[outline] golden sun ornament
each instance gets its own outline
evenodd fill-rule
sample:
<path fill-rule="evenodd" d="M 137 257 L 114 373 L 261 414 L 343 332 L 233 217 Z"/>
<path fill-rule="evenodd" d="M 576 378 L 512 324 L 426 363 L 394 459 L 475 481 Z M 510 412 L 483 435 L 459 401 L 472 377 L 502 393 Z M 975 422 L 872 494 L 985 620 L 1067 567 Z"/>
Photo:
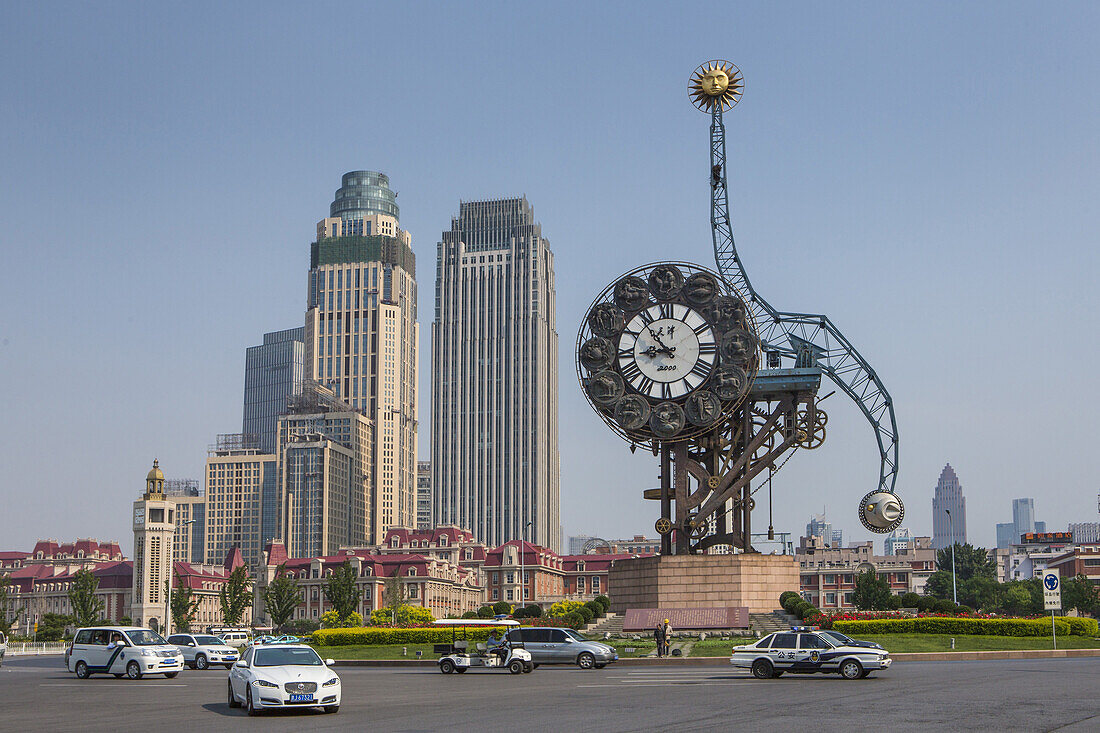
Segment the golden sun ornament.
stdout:
<path fill-rule="evenodd" d="M 730 62 L 723 60 L 713 60 L 700 65 L 693 73 L 689 83 L 689 93 L 695 106 L 705 112 L 711 112 L 718 106 L 723 110 L 731 108 L 741 99 L 744 83 L 742 74 L 739 68 Z"/>

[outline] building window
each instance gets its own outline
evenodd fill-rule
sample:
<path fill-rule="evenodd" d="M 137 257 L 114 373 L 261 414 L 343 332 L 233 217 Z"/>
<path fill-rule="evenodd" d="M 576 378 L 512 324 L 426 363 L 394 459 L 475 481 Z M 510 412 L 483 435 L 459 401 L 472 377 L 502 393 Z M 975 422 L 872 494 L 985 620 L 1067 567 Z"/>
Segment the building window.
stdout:
<path fill-rule="evenodd" d="M 828 584 L 836 584 L 836 578 L 835 574 L 825 574 L 823 583 Z"/>
<path fill-rule="evenodd" d="M 825 594 L 825 604 L 831 606 L 836 604 L 836 593 L 829 592 Z"/>
<path fill-rule="evenodd" d="M 591 578 L 591 587 L 593 593 L 598 593 L 600 590 L 600 576 L 595 576 Z"/>
<path fill-rule="evenodd" d="M 494 600 L 498 600 L 499 598 L 499 590 L 495 588 L 493 589 L 492 590 L 492 599 Z"/>
<path fill-rule="evenodd" d="M 505 600 L 510 601 L 514 600 L 514 593 L 512 589 L 508 589 L 506 592 L 506 596 Z"/>

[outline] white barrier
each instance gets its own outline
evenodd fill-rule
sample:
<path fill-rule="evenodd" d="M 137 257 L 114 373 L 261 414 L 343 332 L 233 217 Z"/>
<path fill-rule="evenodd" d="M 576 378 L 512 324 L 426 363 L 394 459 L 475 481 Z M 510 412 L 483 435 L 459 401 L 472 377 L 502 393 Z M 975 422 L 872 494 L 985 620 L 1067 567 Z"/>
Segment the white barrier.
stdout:
<path fill-rule="evenodd" d="M 11 656 L 34 655 L 44 655 L 63 654 L 67 646 L 67 642 L 9 642 L 7 646 L 6 656 Z"/>

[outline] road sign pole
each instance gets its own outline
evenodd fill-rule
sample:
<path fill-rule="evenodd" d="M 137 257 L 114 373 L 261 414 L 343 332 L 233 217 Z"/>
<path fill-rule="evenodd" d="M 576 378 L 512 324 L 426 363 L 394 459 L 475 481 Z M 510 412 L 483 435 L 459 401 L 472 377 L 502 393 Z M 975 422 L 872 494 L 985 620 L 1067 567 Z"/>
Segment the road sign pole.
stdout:
<path fill-rule="evenodd" d="M 1053 649 L 1057 650 L 1056 630 L 1055 625 L 1055 611 L 1052 610 L 1052 629 Z"/>

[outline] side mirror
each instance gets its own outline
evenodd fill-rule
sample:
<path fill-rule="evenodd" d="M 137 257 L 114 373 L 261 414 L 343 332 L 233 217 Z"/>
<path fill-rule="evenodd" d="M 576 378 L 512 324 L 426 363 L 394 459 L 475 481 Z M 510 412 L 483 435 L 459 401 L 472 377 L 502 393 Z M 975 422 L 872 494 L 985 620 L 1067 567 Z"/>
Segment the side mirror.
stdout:
<path fill-rule="evenodd" d="M 188 642 L 187 646 L 192 647 L 196 646 L 195 642 L 191 641 L 193 642 Z"/>
<path fill-rule="evenodd" d="M 247 668 L 248 665 L 242 660 L 240 661 L 236 662 L 234 666 L 236 667 L 243 668 Z"/>
<path fill-rule="evenodd" d="M 335 660 L 331 658 L 329 658 L 325 660 L 326 667 L 327 666 L 332 666 L 335 664 Z"/>

